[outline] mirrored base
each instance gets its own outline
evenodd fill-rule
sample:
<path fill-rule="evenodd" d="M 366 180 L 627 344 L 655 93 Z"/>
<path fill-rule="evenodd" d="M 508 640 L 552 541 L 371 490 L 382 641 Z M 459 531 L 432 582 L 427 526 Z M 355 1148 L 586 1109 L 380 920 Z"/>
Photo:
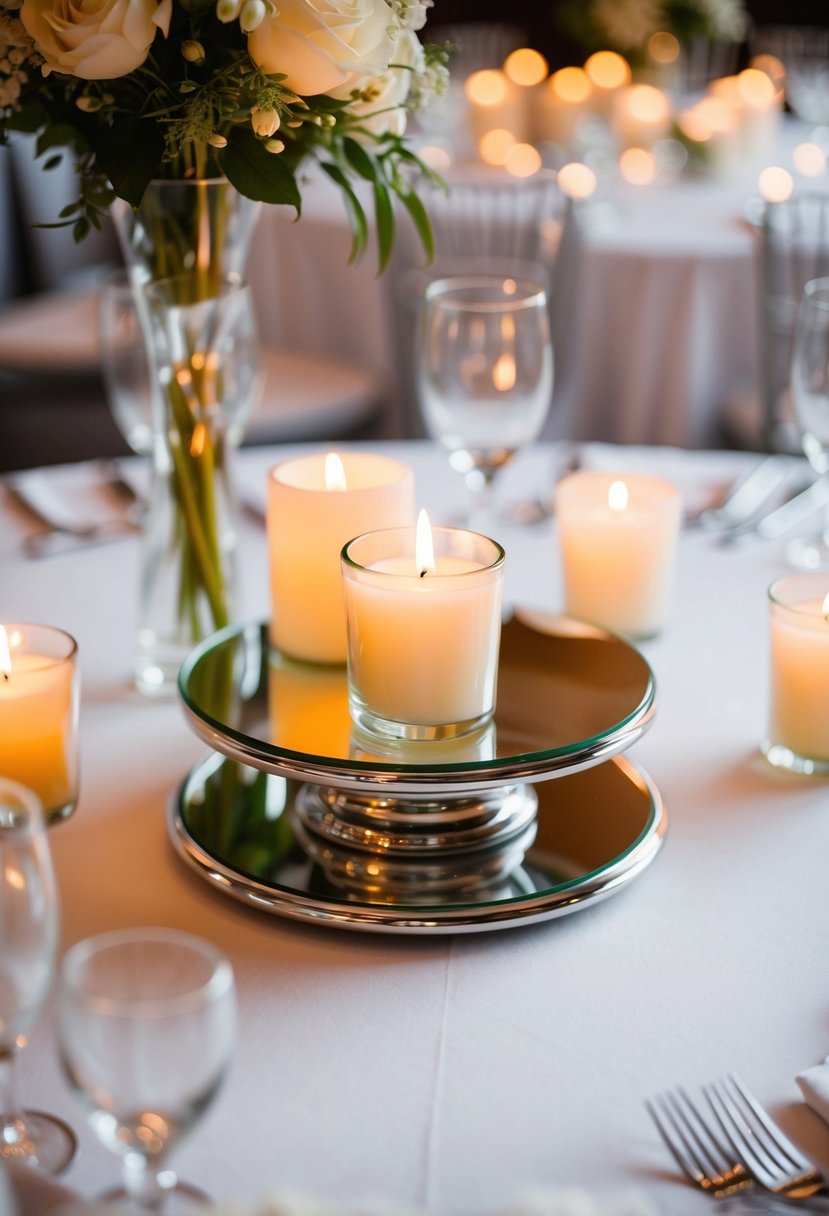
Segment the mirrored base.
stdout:
<path fill-rule="evenodd" d="M 341 802 L 328 822 L 325 817 L 341 794 L 246 766 L 214 753 L 193 770 L 169 806 L 169 831 L 178 854 L 201 877 L 220 892 L 260 910 L 308 923 L 374 932 L 411 934 L 485 931 L 528 924 L 577 911 L 620 891 L 646 868 L 660 850 L 667 824 L 660 794 L 648 777 L 623 757 L 530 787 L 519 785 L 512 793 L 516 811 L 511 831 L 473 843 L 462 834 L 474 831 L 477 799 L 466 795 L 423 812 L 450 820 L 449 829 L 460 832 L 455 848 L 428 843 L 437 824 L 424 821 L 420 843 L 412 846 L 411 812 L 394 805 L 391 820 L 397 847 L 389 854 L 378 837 L 368 849 L 359 822 L 355 836 L 340 829 L 350 822 Z M 371 800 L 382 820 L 383 798 L 376 786 Z M 357 803 L 358 821 L 368 813 L 365 799 Z M 403 832 L 397 814 L 408 819 Z"/>
<path fill-rule="evenodd" d="M 812 776 L 829 776 L 829 761 L 824 759 L 815 759 L 797 754 L 784 745 L 766 739 L 762 746 L 763 753 L 769 763 L 776 767 L 795 773 Z"/>

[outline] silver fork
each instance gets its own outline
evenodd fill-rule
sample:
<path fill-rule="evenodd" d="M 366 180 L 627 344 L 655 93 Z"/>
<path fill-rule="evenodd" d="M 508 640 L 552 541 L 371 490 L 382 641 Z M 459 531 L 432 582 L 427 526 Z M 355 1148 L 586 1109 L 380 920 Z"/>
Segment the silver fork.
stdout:
<path fill-rule="evenodd" d="M 704 1088 L 704 1092 L 737 1157 L 744 1162 L 753 1177 L 767 1190 L 789 1199 L 804 1199 L 821 1194 L 829 1194 L 829 1187 L 823 1177 L 789 1140 L 734 1073 Z"/>
<path fill-rule="evenodd" d="M 754 1187 L 754 1181 L 746 1168 L 734 1155 L 730 1148 L 714 1133 L 682 1087 L 663 1093 L 645 1103 L 647 1109 L 667 1147 L 681 1169 L 694 1185 L 711 1196 L 722 1198 Z"/>

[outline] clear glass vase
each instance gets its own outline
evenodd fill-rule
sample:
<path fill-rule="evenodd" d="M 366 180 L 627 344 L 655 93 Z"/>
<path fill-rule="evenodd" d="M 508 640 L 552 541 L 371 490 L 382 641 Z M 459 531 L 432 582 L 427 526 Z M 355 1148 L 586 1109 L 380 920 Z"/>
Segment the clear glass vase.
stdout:
<path fill-rule="evenodd" d="M 195 643 L 233 619 L 237 522 L 230 468 L 232 448 L 238 444 L 261 383 L 258 347 L 249 291 L 241 279 L 260 205 L 242 196 L 224 179 L 151 182 L 137 210 L 117 199 L 112 214 L 132 286 L 147 348 L 152 386 L 152 470 L 149 505 L 145 518 L 140 577 L 140 613 L 135 668 L 136 685 L 142 692 L 156 696 L 173 695 L 179 666 Z"/>
<path fill-rule="evenodd" d="M 160 696 L 174 690 L 179 667 L 194 644 L 234 619 L 238 520 L 231 469 L 232 456 L 261 383 L 261 365 L 249 287 L 237 276 L 231 275 L 214 285 L 215 294 L 204 297 L 192 275 L 184 274 L 148 284 L 144 293 L 157 382 L 151 490 L 143 536 L 140 617 L 134 677 L 141 692 Z"/>

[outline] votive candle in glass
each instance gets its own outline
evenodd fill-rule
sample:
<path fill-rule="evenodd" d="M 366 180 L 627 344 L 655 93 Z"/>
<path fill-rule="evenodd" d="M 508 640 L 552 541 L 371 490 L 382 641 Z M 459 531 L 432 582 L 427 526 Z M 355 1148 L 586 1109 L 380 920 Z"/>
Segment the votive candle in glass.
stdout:
<path fill-rule="evenodd" d="M 775 766 L 806 774 L 829 774 L 829 575 L 805 574 L 787 577 L 774 582 L 769 590 L 770 628 L 770 704 L 768 736 L 763 745 L 764 754 Z"/>
<path fill-rule="evenodd" d="M 36 793 L 42 804 L 47 824 L 69 817 L 77 804 L 79 775 L 78 750 L 79 675 L 77 665 L 77 644 L 70 635 L 59 629 L 33 624 L 9 624 L 0 627 L 0 775 L 18 782 Z"/>
<path fill-rule="evenodd" d="M 643 474 L 618 474 L 587 470 L 574 473 L 562 479 L 557 488 L 555 505 L 563 572 L 566 614 L 636 639 L 652 637 L 662 629 L 668 617 L 673 584 L 676 546 L 681 519 L 681 499 L 677 486 L 663 479 Z"/>
<path fill-rule="evenodd" d="M 292 658 L 319 663 L 345 663 L 347 646 L 340 562 L 341 548 L 348 540 L 372 529 L 410 525 L 414 520 L 414 474 L 404 463 L 381 455 L 350 453 L 311 454 L 282 462 L 271 469 L 268 478 L 267 520 L 272 612 L 269 633 L 272 644 Z"/>
<path fill-rule="evenodd" d="M 501 624 L 504 551 L 494 540 L 468 530 L 438 527 L 432 531 L 423 513 L 416 528 L 380 530 L 354 539 L 344 547 L 342 560 L 348 634 L 349 709 L 359 728 L 387 737 L 416 740 L 450 738 L 478 729 L 490 719 L 494 709 Z"/>

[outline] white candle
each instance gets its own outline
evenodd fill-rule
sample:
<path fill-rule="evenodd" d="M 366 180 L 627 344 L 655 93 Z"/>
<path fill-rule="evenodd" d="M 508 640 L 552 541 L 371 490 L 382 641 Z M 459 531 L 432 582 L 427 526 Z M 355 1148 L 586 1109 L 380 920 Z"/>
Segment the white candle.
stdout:
<path fill-rule="evenodd" d="M 669 136 L 671 123 L 671 104 L 666 94 L 653 86 L 645 84 L 637 84 L 620 89 L 613 98 L 611 124 L 618 143 L 622 149 L 635 148 L 650 150 L 654 143 Z"/>
<path fill-rule="evenodd" d="M 486 133 L 496 130 L 509 132 L 519 143 L 525 141 L 528 133 L 530 101 L 528 91 L 510 80 L 504 72 L 496 69 L 487 69 L 472 74 L 465 82 L 464 90 L 466 98 L 469 124 L 476 149 Z"/>
<path fill-rule="evenodd" d="M 532 125 L 535 138 L 541 142 L 551 142 L 568 151 L 578 144 L 580 129 L 585 118 L 589 114 L 593 85 L 582 67 L 564 67 L 551 75 L 533 94 L 533 106 Z"/>
<path fill-rule="evenodd" d="M 420 525 L 421 546 L 416 546 L 416 529 L 386 530 L 355 539 L 344 552 L 343 568 L 349 639 L 349 693 L 352 716 L 364 728 L 395 737 L 428 739 L 462 734 L 483 724 L 493 712 L 500 636 L 504 551 L 487 537 L 460 529 L 438 528 L 433 531 L 434 555 L 423 550 L 428 522 Z"/>
<path fill-rule="evenodd" d="M 556 514 L 563 569 L 566 609 L 568 615 L 635 638 L 643 638 L 658 634 L 668 616 L 681 508 L 680 494 L 674 484 L 653 476 L 582 471 L 562 479 L 556 492 Z"/>
<path fill-rule="evenodd" d="M 18 782 L 35 792 L 42 803 L 47 821 L 55 821 L 69 815 L 76 805 L 78 793 L 77 721 L 79 692 L 76 665 L 77 644 L 69 635 L 59 630 L 36 625 L 9 625 L 0 629 L 0 774 Z"/>
<path fill-rule="evenodd" d="M 271 469 L 268 479 L 267 526 L 270 569 L 272 613 L 269 638 L 276 647 L 293 658 L 322 663 L 344 663 L 346 658 L 346 635 L 339 554 L 345 542 L 371 529 L 408 525 L 414 520 L 414 476 L 412 470 L 401 462 L 373 454 L 339 453 L 341 476 L 334 474 L 338 464 L 321 453 L 285 461 Z"/>
<path fill-rule="evenodd" d="M 763 749 L 772 763 L 804 772 L 829 772 L 829 575 L 802 575 L 778 580 L 769 591 L 770 613 L 771 680 L 769 738 Z"/>

